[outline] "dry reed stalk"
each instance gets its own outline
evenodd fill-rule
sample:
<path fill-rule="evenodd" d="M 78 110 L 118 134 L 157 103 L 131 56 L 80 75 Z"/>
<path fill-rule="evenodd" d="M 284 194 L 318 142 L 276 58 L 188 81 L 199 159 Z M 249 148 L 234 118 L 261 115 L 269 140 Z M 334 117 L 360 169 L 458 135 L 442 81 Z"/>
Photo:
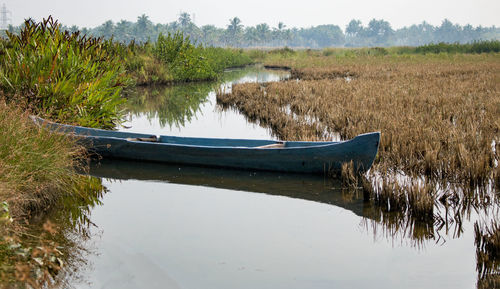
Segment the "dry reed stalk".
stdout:
<path fill-rule="evenodd" d="M 378 157 L 373 170 L 384 176 L 380 188 L 375 190 L 378 200 L 402 211 L 408 209 L 424 219 L 431 217 L 436 195 L 435 188 L 438 182 L 443 187 L 450 183 L 460 187 L 462 192 L 481 187 L 498 188 L 498 169 L 499 149 L 492 150 L 492 141 L 500 142 L 500 57 L 457 56 L 453 59 L 386 59 L 377 58 L 366 63 L 358 62 L 334 64 L 330 61 L 320 64 L 318 59 L 311 60 L 312 67 L 295 68 L 293 73 L 303 79 L 299 81 L 293 80 L 263 84 L 240 84 L 234 86 L 230 94 L 218 93 L 217 98 L 219 103 L 227 107 L 236 107 L 251 120 L 257 120 L 263 125 L 271 128 L 279 138 L 289 140 L 320 139 L 328 138 L 332 132 L 338 133 L 342 139 L 348 139 L 369 131 L 381 131 L 382 135 Z M 390 176 L 402 174 L 413 180 L 424 179 L 423 183 L 401 182 Z M 354 79 L 346 81 L 338 76 L 355 75 Z M 445 190 L 445 194 L 456 195 L 454 190 Z M 298 60 L 292 66 L 299 67 Z"/>
<path fill-rule="evenodd" d="M 500 285 L 500 225 L 495 219 L 488 225 L 483 223 L 479 224 L 477 221 L 474 225 L 476 252 L 476 259 L 477 263 L 476 267 L 478 274 L 478 288 L 498 288 L 491 285 Z"/>

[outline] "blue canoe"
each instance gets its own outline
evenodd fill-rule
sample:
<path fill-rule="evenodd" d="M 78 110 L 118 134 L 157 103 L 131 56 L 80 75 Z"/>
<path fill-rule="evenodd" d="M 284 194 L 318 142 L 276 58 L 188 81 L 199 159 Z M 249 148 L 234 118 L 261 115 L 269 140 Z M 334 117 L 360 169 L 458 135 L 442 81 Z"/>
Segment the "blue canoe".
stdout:
<path fill-rule="evenodd" d="M 330 172 L 337 173 L 341 170 L 342 163 L 352 161 L 356 170 L 362 173 L 368 170 L 372 165 L 378 150 L 380 133 L 376 132 L 359 135 L 351 140 L 338 142 L 317 142 L 258 140 L 244 139 L 226 139 L 162 136 L 97 129 L 53 123 L 37 117 L 31 117 L 36 123 L 57 132 L 74 135 L 80 138 L 80 142 L 90 150 L 104 158 L 113 158 L 203 166 L 301 173 L 325 174 Z"/>

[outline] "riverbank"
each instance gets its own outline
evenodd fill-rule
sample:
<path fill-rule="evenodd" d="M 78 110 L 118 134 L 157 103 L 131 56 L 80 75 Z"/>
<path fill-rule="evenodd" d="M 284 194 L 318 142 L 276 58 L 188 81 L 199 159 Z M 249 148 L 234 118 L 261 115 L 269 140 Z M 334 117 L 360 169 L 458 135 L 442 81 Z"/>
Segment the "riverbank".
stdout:
<path fill-rule="evenodd" d="M 217 80 L 225 68 L 238 67 L 254 63 L 254 62 L 242 49 L 223 48 L 196 46 L 190 41 L 189 37 L 185 37 L 182 33 L 169 34 L 167 35 L 160 34 L 155 43 L 131 44 L 126 47 L 126 66 L 128 73 L 137 85 L 141 86 L 158 84 L 165 85 L 169 85 L 187 82 L 210 81 Z"/>
<path fill-rule="evenodd" d="M 0 40 L 0 109 L 3 113 L 0 119 L 0 200 L 1 206 L 0 274 L 2 280 L 0 288 L 28 284 L 35 288 L 54 283 L 59 272 L 73 254 L 58 254 L 77 250 L 67 238 L 69 233 L 77 230 L 76 236 L 82 236 L 82 228 L 74 229 L 85 220 L 89 205 L 99 201 L 98 195 L 103 191 L 100 180 L 77 174 L 76 169 L 86 170 L 86 150 L 77 145 L 74 139 L 50 133 L 34 125 L 28 118 L 29 113 L 59 122 L 98 128 L 112 129 L 123 121 L 123 106 L 125 99 L 122 94 L 122 89 L 136 85 L 163 84 L 215 80 L 226 67 L 245 65 L 253 61 L 240 50 L 202 47 L 194 45 L 180 34 L 165 36 L 161 35 L 157 43 L 125 46 L 114 42 L 63 31 L 57 22 L 50 17 L 41 22 L 27 21 L 19 35 L 9 34 L 7 39 Z M 66 228 L 54 228 L 43 221 L 55 211 L 66 212 L 64 224 L 69 223 Z M 65 245 L 63 249 L 59 248 L 61 242 Z M 43 252 L 35 248 L 45 248 Z"/>

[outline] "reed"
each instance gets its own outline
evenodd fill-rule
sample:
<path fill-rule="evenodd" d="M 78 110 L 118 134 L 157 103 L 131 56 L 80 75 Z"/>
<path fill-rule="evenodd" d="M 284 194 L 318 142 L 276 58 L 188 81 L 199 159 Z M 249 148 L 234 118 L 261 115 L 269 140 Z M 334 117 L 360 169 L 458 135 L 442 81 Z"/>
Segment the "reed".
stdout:
<path fill-rule="evenodd" d="M 33 288 L 45 288 L 44 286 L 56 282 L 61 270 L 73 271 L 81 253 L 82 247 L 74 242 L 88 235 L 88 219 L 90 208 L 98 204 L 104 190 L 99 179 L 78 175 L 74 167 L 85 168 L 81 161 L 85 158 L 84 149 L 76 144 L 74 140 L 62 135 L 49 132 L 34 125 L 28 117 L 29 113 L 20 108 L 0 102 L 0 175 L 0 288 L 24 288 L 27 284 Z M 58 229 L 51 225 L 49 219 L 58 219 Z"/>
<path fill-rule="evenodd" d="M 432 219 L 434 203 L 437 199 L 463 202 L 482 199 L 470 197 L 478 191 L 491 191 L 498 187 L 498 175 L 500 116 L 500 90 L 499 83 L 500 59 L 498 54 L 479 55 L 429 56 L 418 55 L 414 57 L 392 56 L 363 57 L 350 59 L 344 58 L 328 57 L 313 51 L 311 55 L 293 56 L 276 62 L 275 55 L 270 56 L 271 64 L 291 66 L 293 80 L 262 84 L 235 84 L 230 93 L 218 92 L 217 99 L 222 106 L 237 108 L 250 119 L 272 129 L 273 133 L 283 140 L 326 139 L 338 134 L 343 139 L 350 139 L 361 133 L 372 131 L 382 131 L 378 157 L 369 177 L 373 187 L 370 191 L 379 204 L 390 204 L 391 210 L 409 211 L 423 220 Z"/>

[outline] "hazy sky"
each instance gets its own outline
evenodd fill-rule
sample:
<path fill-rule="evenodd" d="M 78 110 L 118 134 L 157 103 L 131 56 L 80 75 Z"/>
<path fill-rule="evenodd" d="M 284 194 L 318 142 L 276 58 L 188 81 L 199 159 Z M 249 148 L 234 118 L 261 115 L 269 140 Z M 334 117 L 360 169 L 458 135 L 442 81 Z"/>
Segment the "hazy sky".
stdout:
<path fill-rule="evenodd" d="M 137 17 L 143 13 L 149 16 L 154 23 L 168 23 L 176 20 L 181 12 L 187 12 L 195 16 L 194 22 L 199 26 L 213 24 L 219 27 L 226 27 L 230 18 L 237 16 L 241 19 L 244 26 L 252 26 L 264 22 L 275 28 L 281 20 L 288 27 L 308 27 L 323 24 L 337 24 L 343 29 L 351 19 L 360 19 L 365 26 L 372 18 L 388 20 L 394 29 L 420 23 L 424 20 L 433 25 L 439 25 L 444 18 L 461 25 L 470 24 L 474 26 L 500 26 L 500 0 L 414 0 L 410 1 L 394 0 L 344 0 L 330 1 L 308 0 L 303 1 L 289 0 L 272 1 L 268 0 L 252 0 L 248 1 L 220 0 L 205 1 L 199 0 L 182 0 L 178 1 L 158 0 L 85 0 L 81 1 L 61 0 L 0 0 L 12 13 L 12 24 L 18 25 L 26 18 L 32 17 L 38 20 L 51 15 L 67 26 L 76 25 L 82 27 L 95 27 L 108 20 L 117 22 L 122 19 L 136 21 Z"/>

